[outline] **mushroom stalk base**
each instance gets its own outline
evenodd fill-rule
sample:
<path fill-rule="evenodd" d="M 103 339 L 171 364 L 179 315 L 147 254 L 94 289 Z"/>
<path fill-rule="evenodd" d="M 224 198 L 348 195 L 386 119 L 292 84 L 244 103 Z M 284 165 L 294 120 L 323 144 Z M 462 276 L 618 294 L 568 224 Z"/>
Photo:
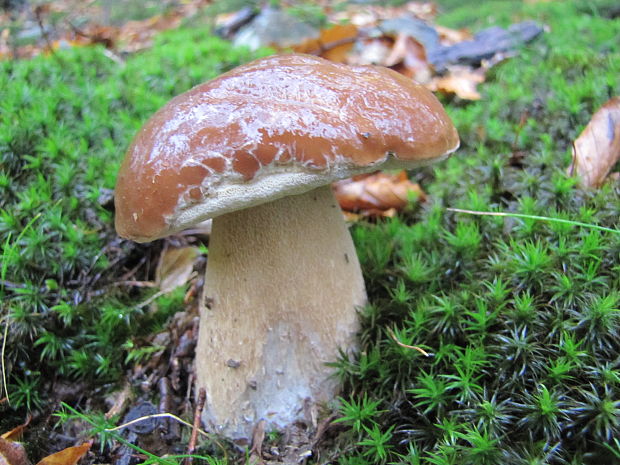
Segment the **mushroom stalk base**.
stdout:
<path fill-rule="evenodd" d="M 215 218 L 210 238 L 208 262 L 201 308 L 200 330 L 196 354 L 197 387 L 206 389 L 207 399 L 203 418 L 208 428 L 242 444 L 251 438 L 253 428 L 261 420 L 265 420 L 267 429 L 282 430 L 300 420 L 307 420 L 318 404 L 331 400 L 337 395 L 339 386 L 326 363 L 337 360 L 339 347 L 346 351 L 355 349 L 355 335 L 358 329 L 357 308 L 366 304 L 366 295 L 361 271 L 354 247 L 337 202 L 329 186 Z"/>

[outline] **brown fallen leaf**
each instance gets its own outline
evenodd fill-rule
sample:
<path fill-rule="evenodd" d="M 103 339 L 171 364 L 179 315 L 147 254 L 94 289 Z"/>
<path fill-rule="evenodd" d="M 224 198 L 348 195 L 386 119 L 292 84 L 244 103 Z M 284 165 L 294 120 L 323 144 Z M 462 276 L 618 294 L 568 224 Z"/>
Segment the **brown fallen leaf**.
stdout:
<path fill-rule="evenodd" d="M 397 37 L 390 54 L 386 58 L 383 65 L 389 67 L 402 74 L 420 83 L 425 84 L 430 81 L 433 73 L 431 66 L 427 59 L 425 50 L 423 45 L 413 38 L 405 34 L 401 33 Z"/>
<path fill-rule="evenodd" d="M 591 120 L 573 144 L 573 160 L 568 170 L 569 175 L 578 175 L 580 186 L 585 187 L 598 187 L 603 184 L 612 168 L 620 159 L 620 97 L 614 97 L 605 103 L 600 109 L 596 111 Z"/>
<path fill-rule="evenodd" d="M 176 248 L 170 247 L 164 250 L 160 258 L 156 274 L 156 280 L 160 288 L 160 292 L 165 293 L 170 292 L 176 288 L 184 285 L 190 280 L 193 270 L 194 262 L 200 254 L 200 250 L 196 247 L 191 246 Z"/>
<path fill-rule="evenodd" d="M 108 397 L 113 400 L 112 405 L 109 409 L 105 414 L 105 419 L 110 419 L 116 416 L 121 414 L 125 409 L 125 407 L 130 398 L 132 394 L 131 386 L 129 382 L 125 381 L 123 388 L 119 391 L 115 391 Z"/>
<path fill-rule="evenodd" d="M 451 45 L 468 40 L 473 40 L 473 35 L 466 29 L 461 29 L 457 30 L 448 28 L 440 25 L 433 25 L 439 34 L 442 45 Z"/>
<path fill-rule="evenodd" d="M 386 36 L 379 36 L 358 41 L 357 45 L 353 51 L 349 54 L 347 63 L 353 65 L 380 65 L 384 63 L 391 53 L 394 41 L 390 38 Z"/>
<path fill-rule="evenodd" d="M 76 465 L 90 449 L 92 442 L 86 442 L 81 445 L 70 447 L 48 456 L 39 461 L 36 465 Z"/>
<path fill-rule="evenodd" d="M 24 446 L 20 443 L 11 441 L 0 437 L 0 465 L 30 465 Z"/>
<path fill-rule="evenodd" d="M 477 89 L 477 85 L 485 81 L 483 69 L 474 70 L 465 66 L 453 66 L 448 68 L 448 75 L 433 78 L 427 86 L 430 90 L 442 92 L 448 94 L 454 94 L 465 100 L 480 100 L 481 96 Z"/>
<path fill-rule="evenodd" d="M 423 201 L 426 196 L 418 184 L 413 183 L 409 180 L 405 171 L 401 171 L 397 174 L 390 174 L 382 172 L 357 176 L 352 178 L 333 183 L 333 189 L 342 209 L 349 212 L 359 212 L 365 216 L 394 216 L 396 211 L 405 207 L 413 194 Z"/>
<path fill-rule="evenodd" d="M 12 441 L 16 441 L 20 440 L 26 428 L 29 424 L 31 420 L 31 415 L 28 416 L 24 424 L 20 425 L 5 433 L 0 436 L 1 438 Z"/>
<path fill-rule="evenodd" d="M 409 1 L 400 6 L 386 6 L 378 4 L 374 5 L 362 5 L 358 3 L 349 2 L 344 9 L 331 8 L 328 17 L 329 21 L 336 23 L 346 21 L 361 27 L 376 26 L 378 22 L 388 19 L 411 15 L 426 21 L 432 21 L 437 15 L 437 4 L 434 2 L 425 2 Z"/>
<path fill-rule="evenodd" d="M 358 28 L 352 24 L 344 24 L 342 25 L 337 25 L 321 30 L 318 38 L 314 39 L 309 39 L 302 43 L 293 47 L 293 50 L 299 53 L 305 53 L 317 55 L 327 59 L 331 61 L 343 63 L 347 62 L 347 54 L 352 48 L 358 36 Z"/>

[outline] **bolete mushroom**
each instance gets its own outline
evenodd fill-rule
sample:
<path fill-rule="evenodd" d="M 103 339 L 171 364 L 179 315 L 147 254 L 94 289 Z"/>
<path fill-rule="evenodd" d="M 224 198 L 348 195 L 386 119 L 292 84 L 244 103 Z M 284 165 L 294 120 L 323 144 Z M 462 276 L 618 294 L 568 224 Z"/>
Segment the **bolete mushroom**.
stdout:
<path fill-rule="evenodd" d="M 123 162 L 116 187 L 116 228 L 120 235 L 143 243 L 168 235 L 213 217 L 195 364 L 198 387 L 206 388 L 207 400 L 203 419 L 210 428 L 234 440 L 249 438 L 256 422 L 265 420 L 268 428 L 283 428 L 303 418 L 308 407 L 334 398 L 339 387 L 325 363 L 337 360 L 339 349 L 355 349 L 355 334 L 358 329 L 357 308 L 366 304 L 365 288 L 354 246 L 330 187 L 332 181 L 385 168 L 412 168 L 445 158 L 459 146 L 458 134 L 439 101 L 425 88 L 389 69 L 371 66 L 352 67 L 305 55 L 289 54 L 263 58 L 236 68 L 171 100 L 148 121 L 134 139 Z"/>

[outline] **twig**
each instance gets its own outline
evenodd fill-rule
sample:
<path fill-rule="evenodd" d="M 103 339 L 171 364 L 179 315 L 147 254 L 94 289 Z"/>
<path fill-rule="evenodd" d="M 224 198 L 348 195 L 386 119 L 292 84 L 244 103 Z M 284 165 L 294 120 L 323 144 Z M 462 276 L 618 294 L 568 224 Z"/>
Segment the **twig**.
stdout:
<path fill-rule="evenodd" d="M 405 344 L 399 340 L 398 339 L 395 334 L 391 328 L 387 328 L 388 333 L 393 340 L 400 346 L 404 348 L 413 349 L 418 351 L 427 357 L 430 357 L 431 355 L 423 349 L 417 346 L 414 346 Z"/>
<path fill-rule="evenodd" d="M 320 55 L 326 52 L 341 46 L 351 44 L 357 41 L 361 37 L 357 35 L 354 37 L 350 37 L 332 41 L 325 43 L 319 41 L 318 47 L 307 52 L 304 53 L 315 55 Z"/>
<path fill-rule="evenodd" d="M 197 403 L 194 415 L 194 419 L 192 432 L 188 446 L 188 456 L 185 461 L 185 465 L 191 465 L 193 460 L 192 456 L 196 449 L 196 445 L 199 428 L 200 426 L 201 416 L 204 406 L 206 399 L 206 393 L 205 388 L 200 388 L 198 396 Z"/>
<path fill-rule="evenodd" d="M 99 37 L 95 34 L 89 34 L 83 31 L 76 26 L 69 20 L 67 22 L 75 35 L 84 38 L 88 40 L 92 43 L 102 44 L 106 48 L 110 48 L 114 45 L 111 39 L 107 39 L 103 37 Z"/>
<path fill-rule="evenodd" d="M 172 410 L 172 396 L 170 382 L 167 376 L 164 376 L 158 380 L 158 387 L 160 399 L 159 406 L 159 412 L 162 413 L 168 412 Z M 168 440 L 177 440 L 180 436 L 179 424 L 175 422 L 166 421 L 165 430 L 165 438 Z"/>
<path fill-rule="evenodd" d="M 11 289 L 23 289 L 27 288 L 27 284 L 17 283 L 1 279 L 0 280 L 0 287 L 3 287 Z"/>
<path fill-rule="evenodd" d="M 46 285 L 38 288 L 34 288 L 22 283 L 16 283 L 2 279 L 0 279 L 0 288 L 15 289 L 29 289 L 42 293 L 47 291 Z"/>
<path fill-rule="evenodd" d="M 118 55 L 111 50 L 107 48 L 104 48 L 103 51 L 104 56 L 105 56 L 117 64 L 122 66 L 125 65 L 125 61 Z"/>
<path fill-rule="evenodd" d="M 142 281 L 128 280 L 126 281 L 119 281 L 110 283 L 108 286 L 126 286 L 146 288 L 152 288 L 157 286 L 156 282 L 150 281 Z"/>
<path fill-rule="evenodd" d="M 134 310 L 138 310 L 149 305 L 154 301 L 160 297 L 170 292 L 168 291 L 160 290 L 148 298 L 144 301 L 134 306 Z"/>
<path fill-rule="evenodd" d="M 130 280 L 131 277 L 135 276 L 140 267 L 142 267 L 145 263 L 147 259 L 145 255 L 143 255 L 140 259 L 137 265 L 119 278 L 122 281 Z"/>
<path fill-rule="evenodd" d="M 45 41 L 47 47 L 49 51 L 55 59 L 59 58 L 57 57 L 48 33 L 45 29 L 43 22 L 42 16 L 43 6 L 39 5 L 34 8 L 34 14 L 41 33 Z"/>

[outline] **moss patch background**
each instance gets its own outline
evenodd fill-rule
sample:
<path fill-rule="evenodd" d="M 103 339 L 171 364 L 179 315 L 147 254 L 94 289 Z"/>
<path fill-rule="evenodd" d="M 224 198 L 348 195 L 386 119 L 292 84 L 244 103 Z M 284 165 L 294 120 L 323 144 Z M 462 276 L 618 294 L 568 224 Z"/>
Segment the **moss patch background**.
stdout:
<path fill-rule="evenodd" d="M 468 216 L 447 211 L 446 207 L 513 212 L 558 217 L 620 229 L 620 188 L 616 180 L 595 191 L 581 191 L 564 171 L 570 162 L 571 145 L 597 108 L 612 96 L 620 94 L 620 23 L 610 2 L 554 2 L 533 4 L 497 1 L 471 7 L 447 1 L 439 23 L 476 30 L 492 24 L 505 25 L 532 18 L 549 26 L 543 37 L 491 71 L 478 102 L 443 100 L 462 137 L 462 149 L 447 162 L 412 174 L 430 195 L 427 204 L 413 206 L 397 219 L 353 226 L 353 232 L 366 278 L 371 303 L 365 311 L 359 358 L 334 362 L 347 390 L 339 403 L 341 433 L 330 441 L 320 458 L 343 464 L 410 463 L 434 464 L 557 463 L 620 463 L 620 340 L 618 332 L 620 297 L 620 235 L 540 221 Z M 171 314 L 183 308 L 181 294 L 170 298 L 151 313 L 135 306 L 146 294 L 109 285 L 146 255 L 153 262 L 161 245 L 141 246 L 118 240 L 113 230 L 111 192 L 123 152 L 140 125 L 171 97 L 256 56 L 191 27 L 161 34 L 153 48 L 128 58 L 124 67 L 109 59 L 99 47 L 74 49 L 28 61 L 0 61 L 0 216 L 2 328 L 7 328 L 5 363 L 11 405 L 0 403 L 0 430 L 10 429 L 29 411 L 50 411 L 56 407 L 52 390 L 56 382 L 89 379 L 94 387 L 116 382 L 129 365 L 140 337 L 166 325 Z M 152 279 L 152 269 L 143 266 L 137 278 Z M 424 347 L 432 358 L 398 344 Z"/>

